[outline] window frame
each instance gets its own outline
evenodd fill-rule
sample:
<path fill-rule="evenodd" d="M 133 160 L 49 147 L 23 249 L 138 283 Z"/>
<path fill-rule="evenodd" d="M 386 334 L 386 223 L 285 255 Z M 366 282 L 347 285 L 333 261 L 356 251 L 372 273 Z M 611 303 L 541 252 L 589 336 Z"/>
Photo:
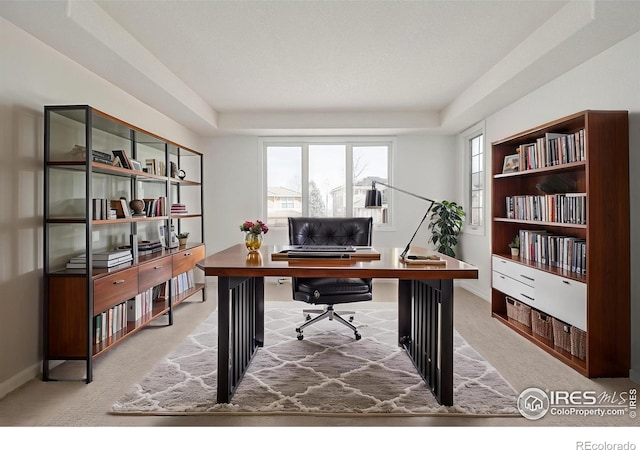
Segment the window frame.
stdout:
<path fill-rule="evenodd" d="M 353 147 L 366 146 L 386 146 L 388 150 L 387 159 L 387 165 L 388 183 L 393 185 L 395 158 L 396 138 L 387 136 L 359 136 L 355 137 L 260 137 L 258 146 L 259 160 L 261 169 L 260 173 L 261 177 L 259 199 L 260 211 L 261 216 L 266 218 L 268 209 L 267 204 L 268 181 L 267 176 L 267 149 L 274 146 L 289 147 L 301 147 L 302 171 L 301 176 L 302 190 L 302 216 L 308 215 L 309 177 L 309 146 L 318 145 L 345 145 L 346 172 L 345 177 L 345 189 L 349 194 L 346 198 L 346 207 L 349 214 L 347 217 L 352 217 L 353 213 Z M 388 197 L 388 223 L 375 223 L 373 228 L 385 230 L 393 230 L 393 196 Z"/>
<path fill-rule="evenodd" d="M 487 194 L 488 184 L 486 179 L 487 175 L 487 147 L 485 127 L 485 122 L 482 121 L 465 130 L 458 135 L 460 152 L 463 163 L 462 185 L 463 195 L 463 205 L 466 213 L 465 222 L 462 232 L 467 234 L 483 236 L 486 234 L 487 218 Z M 482 145 L 482 165 L 481 169 L 482 173 L 482 225 L 471 224 L 472 193 L 471 172 L 471 141 L 481 135 L 483 136 Z"/>

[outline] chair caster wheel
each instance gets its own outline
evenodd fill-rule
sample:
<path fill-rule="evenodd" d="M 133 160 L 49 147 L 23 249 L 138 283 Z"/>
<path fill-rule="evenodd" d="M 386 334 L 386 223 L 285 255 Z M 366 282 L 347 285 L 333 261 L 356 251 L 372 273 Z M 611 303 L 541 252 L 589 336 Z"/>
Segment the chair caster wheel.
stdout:
<path fill-rule="evenodd" d="M 298 334 L 297 337 L 298 340 L 303 340 L 303 334 Z"/>
<path fill-rule="evenodd" d="M 354 318 L 354 316 L 350 316 L 349 318 L 349 322 L 353 322 Z"/>
<path fill-rule="evenodd" d="M 308 321 L 311 320 L 311 317 L 308 313 L 306 316 L 306 320 Z"/>
<path fill-rule="evenodd" d="M 361 335 L 360 334 L 356 332 L 355 334 L 355 338 L 356 340 L 360 340 L 361 339 Z"/>

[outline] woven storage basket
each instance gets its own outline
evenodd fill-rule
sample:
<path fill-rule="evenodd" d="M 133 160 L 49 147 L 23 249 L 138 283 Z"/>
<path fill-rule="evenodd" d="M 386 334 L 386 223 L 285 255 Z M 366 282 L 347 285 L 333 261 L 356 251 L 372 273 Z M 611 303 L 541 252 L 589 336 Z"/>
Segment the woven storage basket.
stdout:
<path fill-rule="evenodd" d="M 531 307 L 528 306 L 508 296 L 506 297 L 507 315 L 510 320 L 515 321 L 521 324 L 530 329 L 531 327 Z"/>
<path fill-rule="evenodd" d="M 586 354 L 586 332 L 574 326 L 571 326 L 570 336 L 571 344 L 571 354 L 576 357 L 582 360 L 585 360 Z"/>
<path fill-rule="evenodd" d="M 537 310 L 533 309 L 531 311 L 531 317 L 532 331 L 535 337 L 542 340 L 547 342 L 551 345 L 553 345 L 553 338 L 554 340 L 553 330 L 552 317 L 545 314 Z"/>
<path fill-rule="evenodd" d="M 565 351 L 569 353 L 571 352 L 571 326 L 568 324 L 557 319 L 554 317 L 552 318 L 553 328 L 554 346 L 560 348 Z"/>

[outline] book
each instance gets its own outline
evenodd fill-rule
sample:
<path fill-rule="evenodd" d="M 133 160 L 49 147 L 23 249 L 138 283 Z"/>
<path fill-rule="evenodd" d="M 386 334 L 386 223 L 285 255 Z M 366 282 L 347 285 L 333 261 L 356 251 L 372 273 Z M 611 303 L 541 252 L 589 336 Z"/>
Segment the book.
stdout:
<path fill-rule="evenodd" d="M 116 218 L 127 218 L 131 217 L 131 213 L 125 198 L 117 200 L 111 200 L 110 205 L 116 212 Z"/>
<path fill-rule="evenodd" d="M 177 203 L 171 205 L 171 214 L 174 215 L 183 214 L 187 214 L 188 212 L 186 206 L 187 205 Z"/>
<path fill-rule="evenodd" d="M 442 266 L 446 266 L 446 260 L 443 259 L 436 255 L 407 255 L 403 258 L 400 258 L 401 262 L 410 265 L 419 265 Z"/>
<path fill-rule="evenodd" d="M 138 249 L 139 251 L 150 250 L 162 247 L 162 243 L 158 240 L 156 241 L 141 241 L 138 245 Z"/>
<path fill-rule="evenodd" d="M 106 260 L 119 259 L 123 257 L 131 256 L 131 252 L 127 250 L 111 250 L 113 251 L 108 251 L 92 252 L 92 256 L 94 260 Z"/>
<path fill-rule="evenodd" d="M 120 265 L 124 263 L 129 262 L 133 260 L 131 253 L 127 256 L 113 260 L 104 261 L 106 260 L 93 260 L 93 267 L 100 268 L 109 268 Z"/>
<path fill-rule="evenodd" d="M 97 259 L 92 261 L 93 267 L 98 268 L 111 268 L 120 265 L 124 263 L 131 262 L 133 258 L 130 252 L 125 256 L 117 258 L 105 260 Z M 71 269 L 77 269 L 86 268 L 86 256 L 79 256 L 73 258 L 67 263 L 66 268 Z"/>

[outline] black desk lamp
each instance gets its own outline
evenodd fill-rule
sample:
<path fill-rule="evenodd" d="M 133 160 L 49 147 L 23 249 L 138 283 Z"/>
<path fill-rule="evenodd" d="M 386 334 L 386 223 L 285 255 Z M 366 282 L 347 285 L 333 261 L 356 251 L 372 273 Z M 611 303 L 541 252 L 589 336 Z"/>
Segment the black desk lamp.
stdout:
<path fill-rule="evenodd" d="M 380 184 L 389 188 L 394 189 L 417 198 L 430 202 L 430 204 L 426 212 L 413 235 L 402 253 L 401 253 L 400 257 L 403 261 L 410 248 L 410 246 L 417 233 L 422 225 L 434 204 L 435 200 L 430 199 L 387 184 L 386 183 L 373 181 L 372 184 L 372 189 L 366 193 L 365 208 L 382 208 L 382 195 L 380 191 L 376 189 L 376 184 Z"/>

